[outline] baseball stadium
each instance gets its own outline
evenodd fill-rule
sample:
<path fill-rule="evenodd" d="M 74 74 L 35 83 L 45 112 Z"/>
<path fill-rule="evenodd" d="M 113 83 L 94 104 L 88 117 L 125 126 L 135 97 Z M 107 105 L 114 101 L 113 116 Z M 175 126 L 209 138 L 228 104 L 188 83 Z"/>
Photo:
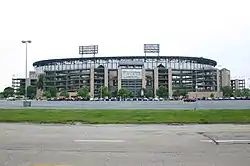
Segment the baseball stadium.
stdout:
<path fill-rule="evenodd" d="M 135 97 L 138 96 L 142 88 L 144 88 L 151 92 L 152 97 L 156 97 L 156 91 L 161 86 L 167 87 L 169 97 L 172 97 L 173 92 L 176 90 L 184 90 L 188 91 L 190 95 L 197 93 L 203 96 L 213 93 L 217 96 L 219 95 L 221 84 L 221 71 L 216 68 L 217 62 L 213 60 L 200 57 L 170 56 L 147 56 L 145 53 L 145 56 L 132 56 L 100 57 L 100 56 L 72 58 L 58 59 L 43 60 L 32 63 L 37 73 L 44 73 L 44 88 L 45 90 L 51 87 L 56 87 L 58 91 L 65 90 L 72 93 L 76 92 L 83 86 L 89 87 L 90 95 L 92 97 L 99 97 L 99 89 L 104 86 L 108 87 L 111 96 L 116 96 L 118 89 L 125 88 L 131 91 Z"/>

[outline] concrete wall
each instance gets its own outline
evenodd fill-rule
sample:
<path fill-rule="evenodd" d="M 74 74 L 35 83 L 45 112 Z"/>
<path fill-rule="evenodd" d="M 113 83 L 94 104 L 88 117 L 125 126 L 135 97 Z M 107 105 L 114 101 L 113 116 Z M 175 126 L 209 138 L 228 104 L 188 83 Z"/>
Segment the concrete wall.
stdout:
<path fill-rule="evenodd" d="M 159 86 L 158 81 L 158 68 L 155 68 L 154 71 L 154 95 L 156 98 L 156 92 L 158 88 L 158 84 Z"/>
<path fill-rule="evenodd" d="M 171 98 L 173 94 L 172 85 L 172 70 L 170 67 L 168 70 L 168 90 L 169 98 Z"/>
<path fill-rule="evenodd" d="M 227 86 L 231 86 L 231 79 L 230 70 L 224 68 L 223 70 L 222 68 L 220 72 L 221 76 L 221 87 Z"/>
<path fill-rule="evenodd" d="M 196 98 L 196 93 L 197 93 L 197 98 L 198 98 L 207 97 L 205 98 L 211 97 L 209 96 L 213 93 L 214 95 L 214 97 L 222 97 L 223 95 L 223 93 L 221 92 L 190 92 L 188 94 L 189 98 Z"/>
<path fill-rule="evenodd" d="M 118 70 L 118 92 L 121 88 L 121 77 L 122 79 L 121 75 L 122 71 L 121 73 L 121 67 L 119 67 Z"/>
<path fill-rule="evenodd" d="M 104 86 L 108 87 L 108 78 L 109 80 L 108 72 L 108 68 L 106 66 L 104 69 Z"/>
<path fill-rule="evenodd" d="M 216 77 L 217 91 L 219 93 L 221 88 L 220 87 L 220 72 L 221 71 L 217 70 L 217 75 L 216 76 L 218 77 Z"/>
<path fill-rule="evenodd" d="M 145 68 L 142 68 L 142 88 L 146 88 L 146 73 Z"/>
<path fill-rule="evenodd" d="M 37 89 L 36 92 L 36 98 L 43 98 L 43 91 L 39 89 Z"/>
<path fill-rule="evenodd" d="M 71 98 L 73 96 L 77 96 L 77 92 L 69 92 L 69 98 Z"/>
<path fill-rule="evenodd" d="M 93 98 L 94 96 L 94 66 L 91 66 L 90 73 L 90 97 Z"/>

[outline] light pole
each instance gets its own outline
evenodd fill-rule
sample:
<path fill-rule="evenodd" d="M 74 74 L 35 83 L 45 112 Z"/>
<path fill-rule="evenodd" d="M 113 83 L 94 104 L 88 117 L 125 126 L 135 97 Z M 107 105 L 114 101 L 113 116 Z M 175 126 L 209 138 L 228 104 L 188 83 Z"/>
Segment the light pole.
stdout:
<path fill-rule="evenodd" d="M 28 78 L 27 74 L 28 76 L 27 72 L 28 73 L 27 69 L 28 71 L 27 66 L 27 47 L 28 43 L 31 43 L 31 41 L 29 40 L 24 41 L 23 39 L 22 44 L 23 42 L 26 46 L 26 51 L 25 66 L 25 101 L 27 101 L 27 91 L 28 83 L 28 79 L 27 76 Z"/>
<path fill-rule="evenodd" d="M 197 100 L 198 94 L 197 95 L 198 90 L 197 79 L 197 72 L 196 70 L 195 83 L 196 81 L 195 85 L 195 89 L 196 97 L 195 102 L 195 106 L 194 110 L 196 110 L 198 106 Z"/>

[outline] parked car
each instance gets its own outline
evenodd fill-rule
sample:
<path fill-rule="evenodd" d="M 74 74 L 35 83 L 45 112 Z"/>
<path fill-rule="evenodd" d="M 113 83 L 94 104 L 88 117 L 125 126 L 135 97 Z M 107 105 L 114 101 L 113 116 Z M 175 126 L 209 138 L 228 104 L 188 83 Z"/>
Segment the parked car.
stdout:
<path fill-rule="evenodd" d="M 195 102 L 197 100 L 194 98 L 188 98 L 184 99 L 184 102 Z"/>
<path fill-rule="evenodd" d="M 9 97 L 8 96 L 7 101 L 15 101 L 17 99 L 14 97 Z"/>

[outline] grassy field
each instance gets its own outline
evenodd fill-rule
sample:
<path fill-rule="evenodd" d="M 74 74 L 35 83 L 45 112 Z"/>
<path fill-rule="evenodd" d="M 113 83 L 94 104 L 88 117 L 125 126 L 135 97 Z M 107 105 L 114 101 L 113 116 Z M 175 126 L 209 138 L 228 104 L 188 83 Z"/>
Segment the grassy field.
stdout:
<path fill-rule="evenodd" d="M 9 109 L 0 109 L 0 122 L 21 122 L 44 123 L 71 123 L 78 122 L 92 124 L 137 124 L 170 123 L 197 123 L 201 124 L 212 123 L 250 123 L 250 110 L 199 110 L 195 111 L 191 110 L 64 110 L 56 109 L 52 110 L 42 109 L 15 109 L 17 110 Z"/>

